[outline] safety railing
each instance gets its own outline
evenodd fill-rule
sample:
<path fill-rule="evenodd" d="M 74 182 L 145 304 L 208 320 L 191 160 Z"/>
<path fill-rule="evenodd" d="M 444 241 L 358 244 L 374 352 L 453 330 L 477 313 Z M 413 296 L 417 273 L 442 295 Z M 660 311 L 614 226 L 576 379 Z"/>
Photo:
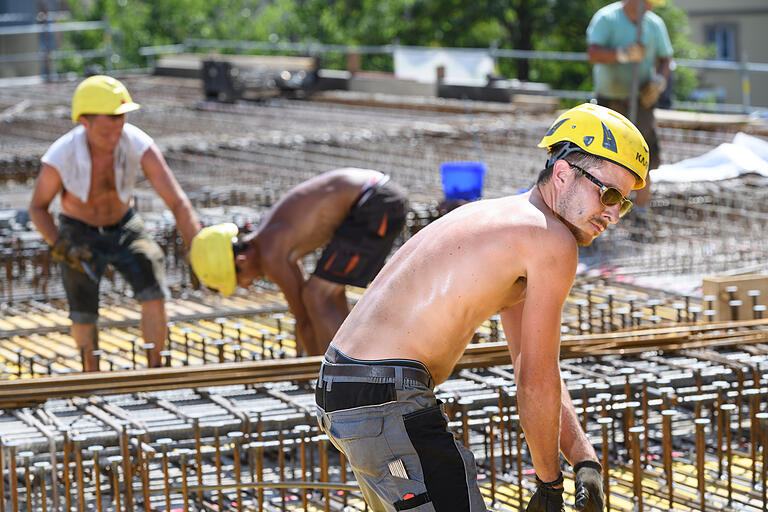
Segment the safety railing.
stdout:
<path fill-rule="evenodd" d="M 52 42 L 46 44 L 41 41 L 40 50 L 32 52 L 0 54 L 0 64 L 24 62 L 54 62 L 72 58 L 89 59 L 103 59 L 105 71 L 111 71 L 114 62 L 119 57 L 112 44 L 114 31 L 108 21 L 89 21 L 85 22 L 68 22 L 54 23 L 48 22 L 24 25 L 17 25 L 0 27 L 0 37 L 36 34 L 50 38 L 56 33 L 90 31 L 95 30 L 104 31 L 104 48 L 90 49 L 54 50 Z"/>
<path fill-rule="evenodd" d="M 299 43 L 281 42 L 194 39 L 186 39 L 183 43 L 172 45 L 141 47 L 140 54 L 148 59 L 148 67 L 152 67 L 157 56 L 167 54 L 175 54 L 198 50 L 232 51 L 238 53 L 263 51 L 264 52 L 284 52 L 314 55 L 339 53 L 344 54 L 376 54 L 393 55 L 397 48 L 426 49 L 436 49 L 431 47 L 387 45 L 369 46 L 360 46 L 303 42 Z M 751 105 L 751 73 L 768 73 L 768 63 L 712 60 L 675 59 L 677 66 L 705 70 L 721 70 L 741 73 L 742 87 L 742 104 L 736 104 L 673 101 L 673 107 L 685 109 L 737 113 L 749 113 L 762 108 Z M 589 62 L 586 52 L 572 52 L 490 48 L 482 48 L 494 59 L 515 59 L 584 62 Z M 569 90 L 551 90 L 549 94 L 566 99 L 589 99 L 593 97 L 593 91 Z M 477 52 L 479 48 L 450 48 L 454 52 Z"/>
<path fill-rule="evenodd" d="M 139 54 L 147 59 L 148 67 L 152 68 L 158 55 L 176 54 L 196 50 L 224 50 L 238 53 L 251 52 L 284 52 L 310 55 L 331 54 L 365 54 L 394 55 L 396 48 L 435 49 L 431 47 L 410 46 L 404 47 L 396 44 L 355 46 L 312 42 L 286 42 L 192 39 L 187 39 L 181 44 L 141 47 Z M 112 44 L 114 31 L 107 20 L 102 21 L 47 23 L 0 27 L 0 37 L 7 35 L 40 34 L 93 30 L 105 31 L 104 48 L 77 50 L 56 50 L 47 45 L 41 45 L 40 51 L 0 55 L 0 64 L 29 61 L 52 62 L 75 58 L 88 59 L 103 59 L 105 71 L 111 71 L 113 64 L 119 57 Z M 737 61 L 676 59 L 677 66 L 703 70 L 733 71 L 741 75 L 742 102 L 738 104 L 672 101 L 675 108 L 721 112 L 746 113 L 764 109 L 752 106 L 751 89 L 751 74 L 768 72 L 768 63 Z M 586 52 L 572 52 L 508 49 L 492 47 L 482 49 L 494 59 L 515 59 L 584 62 L 589 62 Z M 594 97 L 592 91 L 552 89 L 549 94 L 561 98 L 582 100 Z M 479 48 L 450 48 L 455 52 L 477 52 Z"/>

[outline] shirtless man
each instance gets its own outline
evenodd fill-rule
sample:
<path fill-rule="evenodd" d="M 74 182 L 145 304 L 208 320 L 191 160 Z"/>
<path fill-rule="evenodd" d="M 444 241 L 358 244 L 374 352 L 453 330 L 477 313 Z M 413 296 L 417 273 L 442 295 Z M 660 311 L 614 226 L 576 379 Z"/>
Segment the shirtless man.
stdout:
<path fill-rule="evenodd" d="M 269 210 L 256 232 L 245 235 L 232 244 L 239 231 L 234 224 L 222 224 L 205 228 L 193 240 L 190 255 L 192 268 L 203 284 L 229 296 L 238 285 L 246 288 L 256 279 L 265 277 L 280 287 L 296 320 L 297 341 L 309 356 L 322 354 L 349 311 L 344 285 L 366 287 L 382 267 L 396 237 L 402 228 L 407 210 L 406 193 L 379 171 L 348 168 L 327 172 L 304 182 L 292 189 Z M 300 259 L 321 246 L 325 248 L 312 276 L 305 279 Z"/>
<path fill-rule="evenodd" d="M 578 509 L 599 512 L 603 507 L 601 466 L 581 427 L 558 369 L 561 311 L 575 277 L 578 245 L 585 246 L 631 208 L 627 197 L 632 189 L 642 188 L 647 171 L 648 149 L 640 133 L 626 118 L 604 107 L 585 104 L 561 114 L 538 145 L 549 149 L 549 158 L 533 190 L 521 195 L 475 202 L 460 207 L 420 231 L 393 255 L 342 325 L 326 353 L 317 384 L 318 421 L 336 447 L 346 455 L 369 506 L 376 512 L 413 509 L 449 512 L 486 511 L 478 486 L 473 455 L 447 430 L 447 422 L 432 387 L 448 378 L 479 324 L 500 312 L 516 377 L 519 414 L 538 479 L 538 488 L 528 505 L 527 511 L 560 512 L 563 502 L 559 452 L 575 467 Z"/>
<path fill-rule="evenodd" d="M 61 262 L 61 272 L 70 309 L 71 334 L 83 353 L 83 371 L 98 371 L 98 357 L 94 352 L 98 347 L 98 295 L 99 281 L 107 264 L 113 265 L 132 286 L 136 298 L 141 304 L 141 331 L 145 342 L 155 345 L 148 353 L 150 367 L 160 366 L 166 335 L 164 256 L 158 244 L 153 241 L 140 216 L 133 209 L 133 188 L 142 171 L 173 214 L 187 247 L 200 227 L 192 207 L 153 140 L 138 128 L 125 122 L 125 113 L 139 109 L 122 83 L 108 76 L 98 75 L 86 79 L 77 86 L 72 101 L 72 120 L 79 125 L 57 140 L 42 158 L 43 165 L 31 198 L 29 214 L 37 229 L 51 246 L 53 258 Z M 61 192 L 61 213 L 57 227 L 49 210 L 50 203 Z"/>

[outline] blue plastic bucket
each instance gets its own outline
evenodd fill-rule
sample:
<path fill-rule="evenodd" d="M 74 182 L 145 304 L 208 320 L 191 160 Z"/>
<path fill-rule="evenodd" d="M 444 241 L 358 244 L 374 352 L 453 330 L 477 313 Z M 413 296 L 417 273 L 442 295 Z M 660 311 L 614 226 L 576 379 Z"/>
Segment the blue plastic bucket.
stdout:
<path fill-rule="evenodd" d="M 442 163 L 440 167 L 443 189 L 446 200 L 475 200 L 480 198 L 482 194 L 483 179 L 487 169 L 484 162 L 466 161 L 459 161 L 457 162 L 448 162 Z"/>

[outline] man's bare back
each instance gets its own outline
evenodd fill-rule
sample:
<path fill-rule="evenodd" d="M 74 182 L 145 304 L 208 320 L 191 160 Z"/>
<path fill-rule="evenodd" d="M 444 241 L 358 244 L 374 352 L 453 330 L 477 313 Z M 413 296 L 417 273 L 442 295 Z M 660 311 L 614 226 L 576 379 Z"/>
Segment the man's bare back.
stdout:
<path fill-rule="evenodd" d="M 576 242 L 567 229 L 536 196 L 528 193 L 519 196 L 483 201 L 463 206 L 422 230 L 397 252 L 366 291 L 365 298 L 352 311 L 333 340 L 333 345 L 346 355 L 365 360 L 409 358 L 425 363 L 437 384 L 446 379 L 479 325 L 493 315 L 525 299 L 528 260 L 545 252 L 563 255 L 560 260 L 553 258 L 552 264 L 571 266 L 576 256 Z M 572 281 L 574 268 L 569 271 Z"/>
<path fill-rule="evenodd" d="M 302 257 L 329 242 L 334 232 L 348 214 L 366 184 L 376 183 L 383 175 L 376 170 L 352 169 L 345 168 L 332 171 L 319 175 L 298 185 L 278 201 L 270 210 L 267 217 L 260 223 L 259 231 L 260 245 L 279 258 L 294 263 Z M 267 263 L 264 270 L 268 277 L 271 272 Z"/>

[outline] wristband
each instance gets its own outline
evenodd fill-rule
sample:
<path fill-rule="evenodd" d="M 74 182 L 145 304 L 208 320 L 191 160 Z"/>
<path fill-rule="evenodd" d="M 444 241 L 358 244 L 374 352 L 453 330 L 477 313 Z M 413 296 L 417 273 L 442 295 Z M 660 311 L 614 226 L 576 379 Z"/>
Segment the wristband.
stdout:
<path fill-rule="evenodd" d="M 562 471 L 561 471 L 557 479 L 553 481 L 549 482 L 543 482 L 536 474 L 536 479 L 537 483 L 540 487 L 549 488 L 554 488 L 564 483 L 564 479 Z"/>
<path fill-rule="evenodd" d="M 599 462 L 592 460 L 587 459 L 576 463 L 573 467 L 573 472 L 576 473 L 583 467 L 588 467 L 596 470 L 602 473 L 603 468 Z"/>

